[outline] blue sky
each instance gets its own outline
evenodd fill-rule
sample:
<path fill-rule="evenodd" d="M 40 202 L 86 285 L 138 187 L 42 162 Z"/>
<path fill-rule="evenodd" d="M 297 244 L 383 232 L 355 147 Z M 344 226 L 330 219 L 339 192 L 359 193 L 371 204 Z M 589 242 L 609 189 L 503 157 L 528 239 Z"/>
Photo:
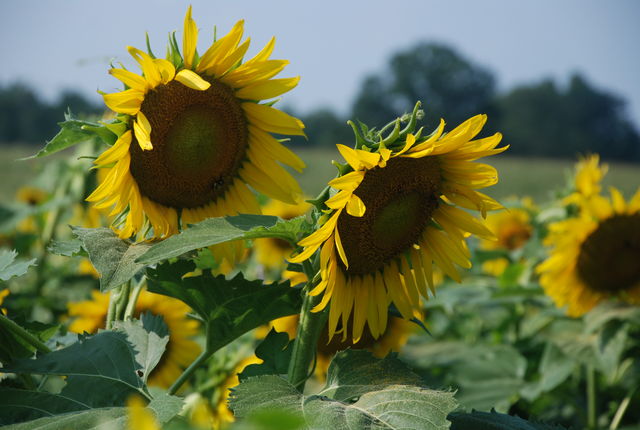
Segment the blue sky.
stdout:
<path fill-rule="evenodd" d="M 460 1 L 407 0 L 403 1 L 355 0 L 309 2 L 288 0 L 193 1 L 194 17 L 200 29 L 200 52 L 210 44 L 213 26 L 217 25 L 219 34 L 226 33 L 237 19 L 245 18 L 246 35 L 252 38 L 251 54 L 256 52 L 274 35 L 278 38 L 274 57 L 290 59 L 291 63 L 282 76 L 300 75 L 302 79 L 298 88 L 285 96 L 284 102 L 304 111 L 325 105 L 346 113 L 363 77 L 368 73 L 381 70 L 393 53 L 423 40 L 450 44 L 468 58 L 491 69 L 495 73 L 501 90 L 551 77 L 564 82 L 571 72 L 579 71 L 598 87 L 611 90 L 628 99 L 631 117 L 640 129 L 640 57 L 637 45 L 640 40 L 640 1 L 620 0 L 613 2 L 585 0 L 538 0 L 529 2 L 508 0 Z M 149 31 L 155 52 L 163 52 L 168 31 L 178 30 L 180 35 L 187 2 L 162 0 L 110 1 L 66 0 L 62 1 L 22 0 L 2 3 L 0 11 L 0 59 L 0 85 L 20 80 L 33 85 L 47 98 L 52 98 L 65 88 L 76 88 L 97 99 L 96 90 L 111 91 L 119 88 L 118 82 L 106 73 L 111 59 L 131 65 L 125 45 L 144 46 L 144 32 Z"/>

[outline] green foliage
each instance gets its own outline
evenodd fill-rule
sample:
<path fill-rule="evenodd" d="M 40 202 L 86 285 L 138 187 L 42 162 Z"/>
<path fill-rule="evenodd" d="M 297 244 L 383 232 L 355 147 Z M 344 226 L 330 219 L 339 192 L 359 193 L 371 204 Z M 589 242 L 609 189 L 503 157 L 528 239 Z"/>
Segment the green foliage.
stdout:
<path fill-rule="evenodd" d="M 498 413 L 494 411 L 488 412 L 483 412 L 475 411 L 471 413 L 454 412 L 447 417 L 452 423 L 451 430 L 467 430 L 471 429 L 476 430 L 561 430 L 564 428 L 559 426 L 528 422 L 516 416 L 512 416 Z"/>
<path fill-rule="evenodd" d="M 10 363 L 17 360 L 31 357 L 36 351 L 35 347 L 16 332 L 8 329 L 5 325 L 0 325 L 0 362 L 5 363 Z M 41 342 L 45 342 L 52 338 L 58 331 L 60 326 L 56 324 L 45 324 L 33 321 L 24 321 L 24 318 L 17 316 L 11 320 L 20 327 L 27 333 L 36 339 Z"/>
<path fill-rule="evenodd" d="M 123 406 L 128 398 L 134 394 L 153 399 L 149 406 L 157 409 L 156 415 L 164 422 L 170 419 L 180 408 L 182 400 L 154 391 L 153 396 L 149 394 L 145 384 L 148 375 L 158 363 L 169 339 L 167 328 L 162 318 L 144 314 L 141 320 L 117 323 L 117 331 L 104 331 L 92 336 L 79 336 L 77 342 L 65 348 L 42 355 L 34 359 L 16 361 L 3 367 L 3 371 L 12 373 L 66 376 L 66 383 L 59 393 L 0 387 L 0 410 L 3 424 L 14 423 L 48 417 L 37 424 L 51 425 L 55 428 L 63 428 L 70 423 L 85 423 L 93 425 L 107 418 L 121 420 L 125 415 L 125 408 L 113 408 Z M 65 414 L 63 418 L 55 416 Z"/>
<path fill-rule="evenodd" d="M 239 376 L 240 382 L 249 377 L 264 375 L 287 375 L 289 364 L 292 354 L 292 350 L 288 347 L 290 344 L 288 333 L 278 333 L 272 328 L 263 341 L 258 346 L 255 351 L 255 355 L 259 358 L 263 360 L 263 363 L 257 364 L 252 364 L 246 367 Z"/>
<path fill-rule="evenodd" d="M 361 351 L 344 351 L 337 355 L 330 366 L 326 386 L 318 394 L 306 396 L 299 392 L 285 380 L 275 375 L 258 376 L 248 378 L 233 390 L 230 404 L 236 416 L 244 417 L 265 409 L 282 410 L 297 414 L 305 419 L 308 428 L 343 428 L 347 429 L 372 428 L 390 428 L 448 429 L 450 424 L 445 417 L 457 406 L 452 392 L 440 392 L 423 388 L 419 377 L 393 356 L 382 360 L 375 359 L 369 353 Z"/>
<path fill-rule="evenodd" d="M 151 247 L 148 251 L 138 258 L 139 263 L 151 264 L 175 257 L 194 250 L 229 241 L 244 239 L 253 239 L 267 237 L 275 237 L 292 242 L 296 242 L 304 227 L 304 218 L 300 217 L 285 221 L 273 216 L 259 215 L 246 215 L 230 216 L 219 218 L 210 218 L 193 225 L 179 235 L 173 236 Z"/>
<path fill-rule="evenodd" d="M 37 259 L 32 259 L 27 261 L 21 260 L 16 260 L 17 252 L 13 250 L 0 249 L 0 280 L 7 281 L 12 278 L 24 275 L 27 272 L 28 268 L 36 264 Z"/>
<path fill-rule="evenodd" d="M 75 119 L 69 112 L 65 114 L 65 121 L 59 123 L 60 130 L 39 152 L 32 156 L 26 159 L 33 158 L 45 157 L 75 145 L 85 142 L 94 140 L 98 136 L 95 131 L 97 129 L 104 129 L 105 127 L 97 123 Z"/>
<path fill-rule="evenodd" d="M 126 407 L 109 407 L 107 408 L 98 408 L 58 415 L 49 416 L 26 422 L 3 427 L 7 430 L 57 430 L 80 429 L 87 430 L 108 428 L 113 429 L 125 428 L 129 413 Z M 164 394 L 159 394 L 148 403 L 147 407 L 155 416 L 160 423 L 166 423 L 181 410 L 183 403 L 181 399 Z M 49 412 L 51 405 L 43 402 L 39 409 Z M 46 401 L 45 396 L 39 400 Z"/>
<path fill-rule="evenodd" d="M 159 362 L 164 352 L 169 341 L 169 331 L 167 326 L 161 316 L 154 316 L 148 313 L 143 313 L 139 321 L 119 321 L 114 324 L 115 329 L 126 333 L 128 339 L 135 347 L 135 361 L 141 366 L 137 371 L 137 375 L 142 378 L 142 382 L 146 384 L 149 375 Z"/>
<path fill-rule="evenodd" d="M 71 257 L 79 255 L 87 255 L 82 246 L 82 241 L 74 238 L 74 239 L 62 241 L 56 240 L 52 240 L 47 249 L 50 253 L 62 256 Z"/>
<path fill-rule="evenodd" d="M 290 287 L 288 282 L 277 284 L 265 285 L 260 281 L 249 281 L 240 273 L 231 279 L 225 279 L 224 275 L 214 276 L 208 271 L 199 276 L 185 276 L 196 268 L 191 261 L 178 261 L 174 263 L 164 263 L 155 268 L 147 271 L 149 291 L 155 293 L 177 298 L 190 306 L 205 323 L 208 336 L 207 349 L 211 352 L 215 351 L 247 332 L 274 319 L 298 313 L 301 305 L 300 290 Z"/>
<path fill-rule="evenodd" d="M 152 246 L 148 243 L 139 243 L 135 244 L 121 239 L 109 228 L 84 228 L 72 226 L 72 231 L 82 242 L 82 246 L 86 250 L 93 265 L 100 274 L 100 289 L 104 292 L 119 286 L 128 281 L 144 268 L 144 264 L 137 263 L 136 259 L 143 254 Z"/>

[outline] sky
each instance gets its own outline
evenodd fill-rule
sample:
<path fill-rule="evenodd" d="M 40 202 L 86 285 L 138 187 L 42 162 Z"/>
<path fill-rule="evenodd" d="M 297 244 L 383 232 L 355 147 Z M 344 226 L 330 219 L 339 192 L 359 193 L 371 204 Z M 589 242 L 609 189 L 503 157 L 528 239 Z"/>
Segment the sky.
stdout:
<path fill-rule="evenodd" d="M 640 57 L 637 45 L 640 40 L 640 2 L 633 0 L 602 1 L 588 0 L 540 0 L 530 1 L 498 0 L 469 1 L 453 0 L 350 0 L 297 1 L 293 0 L 213 0 L 188 2 L 161 0 L 112 0 L 108 2 L 88 0 L 15 0 L 1 2 L 0 11 L 0 86 L 19 81 L 33 86 L 45 99 L 52 100 L 64 89 L 76 89 L 99 101 L 97 90 L 109 92 L 120 90 L 119 82 L 107 74 L 110 61 L 120 61 L 133 69 L 133 63 L 124 48 L 128 45 L 144 48 L 144 34 L 148 31 L 155 53 L 164 52 L 168 32 L 176 30 L 181 38 L 184 14 L 189 3 L 193 5 L 193 16 L 200 30 L 199 52 L 203 52 L 211 42 L 215 24 L 219 35 L 225 34 L 238 19 L 245 19 L 245 35 L 251 37 L 250 54 L 255 53 L 275 35 L 277 42 L 273 58 L 290 59 L 290 64 L 280 76 L 301 76 L 299 87 L 284 96 L 284 103 L 304 113 L 322 106 L 347 114 L 363 78 L 368 74 L 382 71 L 393 53 L 410 47 L 420 41 L 447 43 L 470 60 L 494 72 L 500 90 L 505 91 L 517 85 L 535 83 L 547 77 L 563 84 L 573 72 L 581 72 L 595 87 L 615 92 L 627 100 L 630 116 L 640 130 Z"/>

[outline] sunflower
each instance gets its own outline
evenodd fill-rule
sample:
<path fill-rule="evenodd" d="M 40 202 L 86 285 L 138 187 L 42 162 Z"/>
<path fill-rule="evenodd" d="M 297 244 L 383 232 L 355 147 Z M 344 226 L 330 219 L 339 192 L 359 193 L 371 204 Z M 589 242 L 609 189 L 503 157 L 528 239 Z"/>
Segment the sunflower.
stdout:
<path fill-rule="evenodd" d="M 494 236 L 480 221 L 455 205 L 481 212 L 486 217 L 486 211 L 502 208 L 498 202 L 475 190 L 495 184 L 498 179 L 496 170 L 492 166 L 471 162 L 482 157 L 503 152 L 507 147 L 496 148 L 501 139 L 501 134 L 473 141 L 486 122 L 486 115 L 477 115 L 444 135 L 444 120 L 428 138 L 420 138 L 420 132 L 400 137 L 397 147 L 384 145 L 384 139 L 373 149 L 354 149 L 341 145 L 336 145 L 352 171 L 330 181 L 329 186 L 339 191 L 325 202 L 328 208 L 322 227 L 298 243 L 305 249 L 290 261 L 301 262 L 311 257 L 321 246 L 320 265 L 321 281 L 309 294 L 313 296 L 323 293 L 322 300 L 312 311 L 321 311 L 331 301 L 328 330 L 330 339 L 335 334 L 341 317 L 343 328 L 347 326 L 353 311 L 353 343 L 361 339 L 366 322 L 373 338 L 381 337 L 387 325 L 387 307 L 392 301 L 405 319 L 413 318 L 413 309 L 419 307 L 420 295 L 427 298 L 427 285 L 433 292 L 432 265 L 434 261 L 448 276 L 459 282 L 460 276 L 454 264 L 467 268 L 471 265 L 465 238 L 470 232 L 487 239 Z M 344 340 L 348 330 L 342 329 Z"/>
<path fill-rule="evenodd" d="M 260 207 L 248 185 L 272 198 L 294 204 L 302 193 L 297 183 L 279 162 L 300 171 L 305 164 L 270 133 L 304 136 L 302 121 L 272 107 L 272 102 L 260 105 L 259 101 L 273 99 L 295 87 L 300 78 L 271 79 L 287 65 L 288 61 L 269 59 L 275 44 L 274 38 L 255 56 L 244 63 L 243 59 L 249 47 L 249 39 L 241 43 L 244 21 L 238 21 L 228 34 L 216 41 L 201 55 L 196 50 L 198 31 L 189 7 L 185 17 L 181 53 L 174 39 L 169 48 L 166 60 L 132 47 L 127 48 L 142 70 L 141 76 L 123 68 L 112 68 L 109 73 L 124 83 L 126 90 L 102 96 L 107 106 L 118 113 L 122 123 L 108 125 L 118 136 L 116 143 L 95 160 L 95 167 L 109 169 L 107 177 L 87 199 L 100 207 L 113 207 L 111 215 L 119 215 L 115 227 L 123 239 L 140 233 L 149 237 L 161 238 L 177 233 L 178 229 L 207 218 L 245 213 L 260 213 Z M 218 257 L 233 261 L 242 250 L 242 243 L 218 247 Z"/>
<path fill-rule="evenodd" d="M 545 244 L 553 247 L 549 258 L 537 267 L 541 284 L 545 291 L 554 301 L 558 307 L 567 306 L 568 315 L 575 317 L 582 315 L 601 302 L 612 298 L 616 298 L 631 303 L 640 303 L 640 215 L 640 188 L 628 203 L 617 189 L 612 188 L 610 198 L 594 196 L 582 206 L 579 216 L 551 224 Z"/>
<path fill-rule="evenodd" d="M 260 364 L 264 361 L 254 355 L 239 361 L 235 366 L 231 373 L 217 389 L 217 398 L 216 405 L 211 418 L 213 428 L 217 429 L 222 428 L 230 423 L 235 421 L 235 418 L 228 406 L 228 401 L 231 389 L 235 387 L 240 383 L 238 375 L 243 372 L 246 367 L 252 364 Z"/>
<path fill-rule="evenodd" d="M 574 189 L 572 193 L 564 199 L 564 204 L 578 204 L 600 194 L 601 190 L 601 182 L 608 170 L 608 165 L 599 165 L 600 159 L 598 154 L 593 154 L 583 157 L 581 157 L 575 167 L 575 174 L 573 187 Z"/>
<path fill-rule="evenodd" d="M 264 238 L 254 240 L 254 246 L 257 261 L 267 269 L 273 270 L 282 271 L 282 278 L 290 280 L 293 286 L 306 281 L 306 277 L 303 273 L 284 270 L 287 266 L 286 259 L 292 254 L 295 249 L 290 243 L 284 240 L 276 238 Z M 311 205 L 303 201 L 300 202 L 295 205 L 286 204 L 276 200 L 272 200 L 262 208 L 262 214 L 276 216 L 282 219 L 287 220 L 303 215 L 308 211 Z"/>
<path fill-rule="evenodd" d="M 34 208 L 44 203 L 48 198 L 48 194 L 43 190 L 39 188 L 31 186 L 25 186 L 18 189 L 15 199 L 31 208 Z M 23 233 L 35 233 L 38 229 L 38 220 L 33 216 L 28 216 L 19 223 L 17 227 L 17 231 Z"/>
<path fill-rule="evenodd" d="M 10 290 L 7 288 L 5 289 L 0 291 L 0 306 L 1 306 L 5 298 L 10 294 Z M 2 308 L 0 308 L 0 313 L 6 315 L 6 309 Z"/>
<path fill-rule="evenodd" d="M 486 221 L 487 226 L 496 236 L 497 240 L 480 240 L 480 249 L 489 251 L 494 250 L 501 250 L 514 251 L 522 248 L 527 242 L 532 235 L 533 229 L 531 222 L 530 210 L 534 209 L 531 199 L 523 199 L 522 204 L 522 208 L 516 207 L 506 210 L 493 213 L 488 215 Z M 484 272 L 496 276 L 501 275 L 509 264 L 509 259 L 502 257 L 493 259 L 484 262 L 482 266 Z"/>
<path fill-rule="evenodd" d="M 191 310 L 185 304 L 178 300 L 155 294 L 146 291 L 142 291 L 137 301 L 134 315 L 137 317 L 146 312 L 162 317 L 168 328 L 170 337 L 165 351 L 159 363 L 149 376 L 148 381 L 149 386 L 169 387 L 180 375 L 183 369 L 194 361 L 200 352 L 200 346 L 189 338 L 197 334 L 199 325 L 197 321 L 187 318 L 186 314 Z M 92 291 L 92 300 L 72 303 L 68 304 L 69 317 L 75 318 L 69 327 L 70 331 L 78 333 L 95 333 L 100 329 L 105 327 L 106 319 L 109 303 L 109 294 Z"/>

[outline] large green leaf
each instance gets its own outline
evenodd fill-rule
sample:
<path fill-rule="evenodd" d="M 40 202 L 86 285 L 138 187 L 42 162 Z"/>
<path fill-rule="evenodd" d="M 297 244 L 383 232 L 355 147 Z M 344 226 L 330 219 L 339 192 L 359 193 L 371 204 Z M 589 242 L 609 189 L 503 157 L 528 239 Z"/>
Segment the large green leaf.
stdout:
<path fill-rule="evenodd" d="M 111 407 L 107 408 L 98 408 L 49 416 L 30 421 L 12 425 L 2 428 L 8 430 L 60 430 L 79 429 L 86 430 L 99 429 L 103 430 L 124 429 L 127 422 L 128 412 L 126 407 Z M 182 399 L 164 394 L 158 394 L 147 406 L 160 423 L 165 423 L 175 416 L 181 409 L 183 405 Z M 42 402 L 41 407 L 42 411 L 51 409 L 51 404 Z M 43 396 L 42 401 L 46 400 Z"/>
<path fill-rule="evenodd" d="M 529 422 L 518 417 L 498 413 L 494 411 L 490 412 L 483 412 L 475 411 L 471 413 L 454 412 L 450 414 L 448 418 L 452 423 L 451 430 L 549 430 L 561 430 L 565 428 L 560 426 Z"/>
<path fill-rule="evenodd" d="M 135 244 L 121 239 L 109 228 L 85 228 L 72 226 L 72 231 L 82 242 L 84 249 L 88 252 L 90 260 L 100 275 L 100 289 L 104 292 L 119 286 L 133 278 L 145 265 L 134 261 L 149 249 L 151 245 L 147 243 L 139 243 Z"/>
<path fill-rule="evenodd" d="M 288 347 L 290 343 L 288 334 L 283 332 L 277 332 L 272 328 L 263 341 L 256 347 L 255 354 L 259 359 L 264 361 L 259 364 L 252 364 L 246 367 L 239 375 L 239 380 L 242 381 L 249 377 L 263 375 L 287 375 L 289 364 L 292 353 L 292 349 Z"/>
<path fill-rule="evenodd" d="M 103 133 L 96 133 L 96 130 L 107 128 L 100 124 L 76 119 L 72 117 L 71 113 L 65 113 L 65 121 L 59 123 L 61 129 L 52 140 L 48 141 L 44 147 L 39 152 L 32 156 L 24 158 L 25 160 L 35 158 L 47 156 L 55 153 L 75 145 L 92 140 L 101 135 Z"/>
<path fill-rule="evenodd" d="M 329 369 L 327 386 L 317 395 L 304 396 L 283 378 L 273 375 L 260 376 L 248 378 L 232 391 L 230 405 L 237 417 L 244 417 L 265 409 L 283 410 L 301 415 L 307 424 L 306 428 L 325 429 L 355 429 L 368 428 L 391 429 L 448 429 L 450 424 L 445 417 L 457 406 L 452 392 L 440 392 L 424 388 L 413 383 L 419 383 L 419 378 L 393 356 L 379 361 L 364 351 L 345 351 L 338 354 Z"/>
<path fill-rule="evenodd" d="M 182 255 L 187 252 L 225 242 L 243 239 L 253 239 L 265 237 L 276 237 L 293 242 L 297 240 L 304 226 L 304 218 L 300 217 L 285 221 L 273 216 L 244 214 L 236 216 L 229 216 L 221 218 L 210 218 L 193 225 L 178 235 L 173 236 L 151 247 L 145 254 L 138 258 L 139 262 L 145 264 L 151 264 Z"/>
<path fill-rule="evenodd" d="M 190 306 L 205 322 L 209 335 L 208 346 L 211 351 L 215 351 L 247 332 L 274 319 L 300 312 L 302 298 L 299 290 L 290 287 L 288 282 L 265 285 L 260 281 L 248 281 L 240 273 L 230 280 L 221 275 L 215 277 L 206 270 L 201 276 L 184 276 L 195 269 L 194 263 L 182 260 L 175 263 L 163 263 L 156 268 L 147 270 L 149 291 L 179 299 Z"/>
<path fill-rule="evenodd" d="M 142 366 L 136 362 L 136 349 L 128 339 L 125 333 L 109 331 L 104 331 L 93 336 L 80 336 L 79 341 L 66 348 L 43 355 L 35 359 L 18 361 L 3 368 L 2 372 L 26 373 L 67 376 L 65 385 L 59 394 L 60 408 L 70 406 L 68 399 L 75 401 L 78 407 L 66 411 L 124 405 L 125 400 L 131 395 L 137 393 L 144 396 L 142 379 L 136 373 Z M 18 409 L 17 405 L 8 406 L 0 404 L 3 416 L 11 416 Z M 32 419 L 42 416 L 36 409 L 31 409 Z"/>
<path fill-rule="evenodd" d="M 52 240 L 46 249 L 53 254 L 69 257 L 84 254 L 84 251 L 82 247 L 82 241 L 76 238 L 66 241 Z"/>
<path fill-rule="evenodd" d="M 531 401 L 535 400 L 540 394 L 550 391 L 562 383 L 570 376 L 577 364 L 577 362 L 563 353 L 557 346 L 550 342 L 546 344 L 538 370 L 539 379 L 526 385 L 521 391 L 522 396 Z"/>
<path fill-rule="evenodd" d="M 13 250 L 0 249 L 0 280 L 7 281 L 12 278 L 24 275 L 30 266 L 35 265 L 37 260 L 33 259 L 27 261 L 23 260 L 16 260 L 17 252 Z"/>
<path fill-rule="evenodd" d="M 149 375 L 159 362 L 166 348 L 169 338 L 169 329 L 161 316 L 157 316 L 147 313 L 143 313 L 140 320 L 120 322 L 115 323 L 115 329 L 126 333 L 129 341 L 134 344 L 135 352 L 135 360 L 141 367 L 137 372 L 145 384 Z"/>

